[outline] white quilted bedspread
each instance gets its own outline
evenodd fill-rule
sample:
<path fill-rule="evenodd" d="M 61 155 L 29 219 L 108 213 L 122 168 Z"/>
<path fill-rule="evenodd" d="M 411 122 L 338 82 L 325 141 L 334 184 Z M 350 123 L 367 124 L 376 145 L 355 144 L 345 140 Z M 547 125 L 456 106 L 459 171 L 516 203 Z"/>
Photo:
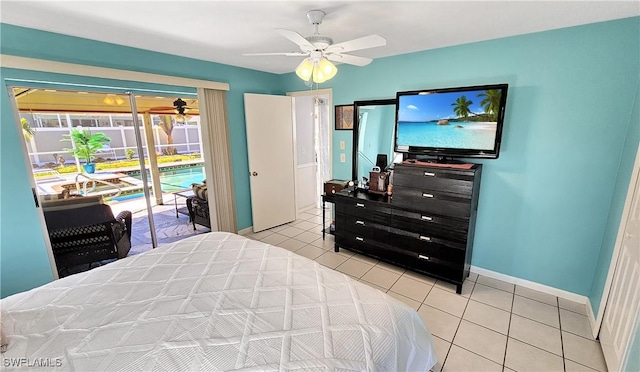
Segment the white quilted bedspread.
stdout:
<path fill-rule="evenodd" d="M 96 371 L 133 370 L 156 370 L 179 371 L 215 370 L 348 371 L 358 370 L 427 371 L 437 362 L 430 335 L 418 313 L 403 304 L 375 289 L 289 251 L 229 233 L 211 233 L 192 237 L 147 253 L 118 261 L 90 271 L 58 280 L 42 287 L 1 300 L 2 330 L 8 341 L 8 348 L 1 358 L 28 358 L 20 366 L 32 365 L 39 358 L 48 358 L 50 365 L 61 365 L 56 370 Z"/>

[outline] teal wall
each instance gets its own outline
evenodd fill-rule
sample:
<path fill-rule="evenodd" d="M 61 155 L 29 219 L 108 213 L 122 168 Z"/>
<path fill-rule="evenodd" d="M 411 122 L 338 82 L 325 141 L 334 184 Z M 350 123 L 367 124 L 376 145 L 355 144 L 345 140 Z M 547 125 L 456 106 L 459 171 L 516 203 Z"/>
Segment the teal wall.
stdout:
<path fill-rule="evenodd" d="M 502 148 L 499 159 L 479 161 L 484 165 L 472 265 L 584 295 L 590 295 L 595 270 L 598 265 L 612 200 L 621 196 L 616 184 L 620 171 L 628 172 L 633 161 L 625 147 L 626 140 L 637 145 L 637 137 L 628 139 L 631 114 L 638 82 L 640 18 L 632 18 L 481 42 L 379 59 L 364 67 L 340 66 L 337 76 L 321 87 L 333 89 L 333 104 L 348 104 L 355 100 L 393 98 L 397 91 L 508 82 L 509 88 Z M 350 163 L 339 163 L 339 140 L 351 144 L 351 131 L 335 131 L 333 178 L 350 179 Z M 287 90 L 298 90 L 302 84 L 293 74 L 284 77 Z M 349 160 L 352 148 L 345 149 Z M 610 214 L 620 213 L 615 207 Z"/>
<path fill-rule="evenodd" d="M 272 94 L 281 94 L 280 76 L 241 68 L 72 37 L 4 24 L 0 24 L 0 52 L 4 54 L 152 73 L 229 83 L 230 89 L 227 94 L 230 138 L 238 223 L 239 230 L 252 225 L 243 97 L 244 92 Z M 68 83 L 130 87 L 134 89 L 154 89 L 180 91 L 194 91 L 186 88 L 46 73 L 22 70 L 2 69 L 2 104 L 2 160 L 0 187 L 0 200 L 2 204 L 0 269 L 2 273 L 0 292 L 1 297 L 37 286 L 52 279 L 40 226 L 30 192 L 28 177 L 22 161 L 16 161 L 15 156 L 21 152 L 14 122 L 7 105 L 8 97 L 5 89 L 6 79 L 26 79 Z"/>
<path fill-rule="evenodd" d="M 0 95 L 0 118 L 1 122 L 0 139 L 0 293 L 1 297 L 38 286 L 53 280 L 53 276 L 45 246 L 43 231 L 36 210 L 20 145 L 22 139 L 14 120 L 8 96 L 3 86 Z M 0 69 L 0 81 L 4 81 L 5 69 Z"/>

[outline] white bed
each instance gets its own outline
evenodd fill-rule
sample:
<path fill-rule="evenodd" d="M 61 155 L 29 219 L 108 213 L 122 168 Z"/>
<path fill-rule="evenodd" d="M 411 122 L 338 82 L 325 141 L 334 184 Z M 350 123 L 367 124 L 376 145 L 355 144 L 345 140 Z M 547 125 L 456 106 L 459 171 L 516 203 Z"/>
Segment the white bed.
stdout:
<path fill-rule="evenodd" d="M 359 370 L 427 371 L 437 362 L 430 334 L 416 311 L 375 289 L 287 250 L 229 233 L 210 233 L 192 237 L 138 256 L 121 260 L 87 272 L 70 276 L 24 293 L 13 295 L 0 301 L 2 328 L 8 347 L 2 358 L 28 358 L 25 362 L 58 364 L 64 370 L 92 371 L 133 370 L 289 370 L 348 371 Z"/>

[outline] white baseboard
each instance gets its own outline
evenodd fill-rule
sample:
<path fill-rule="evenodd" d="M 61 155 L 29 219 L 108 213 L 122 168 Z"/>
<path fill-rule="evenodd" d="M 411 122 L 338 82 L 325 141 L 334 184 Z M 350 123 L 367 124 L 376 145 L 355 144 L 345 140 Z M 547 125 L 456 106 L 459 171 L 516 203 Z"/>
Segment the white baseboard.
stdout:
<path fill-rule="evenodd" d="M 250 226 L 246 228 L 245 229 L 239 230 L 237 234 L 240 235 L 245 235 L 249 234 L 253 232 L 253 228 L 254 227 Z"/>
<path fill-rule="evenodd" d="M 511 276 L 493 271 L 471 265 L 470 271 L 477 274 L 520 286 L 559 297 L 571 301 L 585 304 L 587 308 L 587 316 L 589 320 L 594 338 L 598 335 L 598 331 L 596 328 L 596 320 L 589 300 L 587 296 L 581 295 L 531 281 Z"/>
<path fill-rule="evenodd" d="M 587 307 L 587 316 L 589 320 L 592 332 L 593 338 L 596 340 L 599 334 L 599 329 L 600 329 L 597 323 L 595 315 L 593 311 L 593 309 L 589 300 L 588 299 L 586 303 Z"/>

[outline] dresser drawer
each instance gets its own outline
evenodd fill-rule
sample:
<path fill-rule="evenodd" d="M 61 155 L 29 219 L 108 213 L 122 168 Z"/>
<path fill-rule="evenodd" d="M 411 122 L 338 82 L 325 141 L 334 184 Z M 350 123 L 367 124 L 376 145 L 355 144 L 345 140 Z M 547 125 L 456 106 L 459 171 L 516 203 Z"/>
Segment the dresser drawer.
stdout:
<path fill-rule="evenodd" d="M 366 255 L 378 257 L 379 259 L 388 260 L 389 247 L 388 232 L 384 232 L 379 230 L 374 234 L 369 234 L 351 231 L 347 229 L 340 229 L 336 228 L 335 235 L 335 243 L 340 247 L 355 251 Z"/>
<path fill-rule="evenodd" d="M 423 259 L 447 265 L 455 266 L 464 264 L 465 256 L 465 245 L 460 243 L 423 235 L 416 234 L 393 229 L 390 235 L 390 240 L 393 241 L 395 246 L 408 251 L 421 255 Z"/>
<path fill-rule="evenodd" d="M 398 206 L 421 210 L 426 214 L 433 213 L 450 217 L 468 219 L 471 214 L 471 199 L 465 196 L 440 192 L 428 191 L 421 189 L 394 186 L 393 204 Z"/>
<path fill-rule="evenodd" d="M 391 227 L 419 233 L 435 235 L 443 238 L 455 240 L 466 243 L 469 223 L 468 220 L 445 217 L 431 213 L 421 213 L 396 209 L 392 211 Z"/>
<path fill-rule="evenodd" d="M 454 267 L 450 265 L 444 265 L 434 260 L 435 259 L 428 260 L 420 258 L 420 254 L 409 251 L 399 250 L 392 248 L 389 254 L 389 260 L 394 263 L 425 274 L 457 283 L 462 283 L 464 279 L 464 265 L 461 265 Z"/>
<path fill-rule="evenodd" d="M 353 216 L 362 219 L 367 219 L 382 224 L 389 224 L 390 222 L 391 210 L 388 204 L 382 204 L 370 201 L 357 199 L 352 199 L 344 202 L 340 201 L 335 203 L 335 207 L 336 213 Z"/>
<path fill-rule="evenodd" d="M 336 229 L 344 229 L 364 236 L 387 240 L 389 231 L 389 224 L 383 224 L 367 219 L 354 216 L 337 213 L 336 216 Z"/>
<path fill-rule="evenodd" d="M 402 166 L 400 165 L 395 167 L 393 179 L 394 187 L 401 186 L 405 186 L 443 192 L 468 195 L 472 195 L 474 172 L 462 172 L 458 170 L 454 171 L 445 169 L 422 167 L 423 166 Z"/>

